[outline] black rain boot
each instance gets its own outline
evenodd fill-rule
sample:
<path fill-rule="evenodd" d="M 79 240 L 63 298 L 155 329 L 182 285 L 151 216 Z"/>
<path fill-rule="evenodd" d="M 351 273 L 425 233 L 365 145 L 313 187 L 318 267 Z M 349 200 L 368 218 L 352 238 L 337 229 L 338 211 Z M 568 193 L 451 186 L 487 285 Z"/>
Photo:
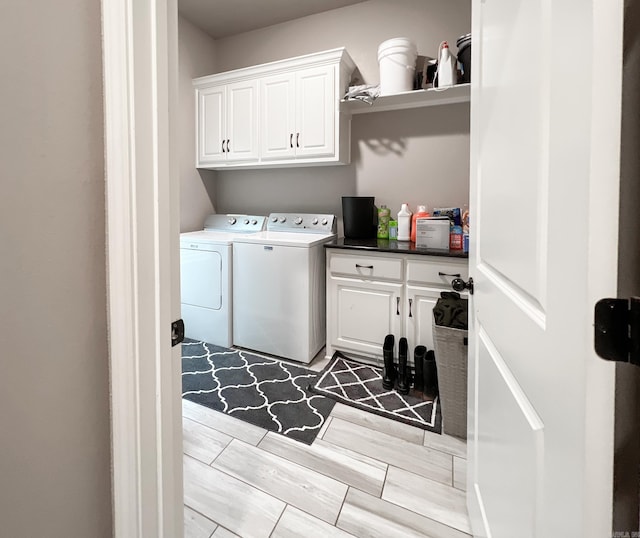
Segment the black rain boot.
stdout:
<path fill-rule="evenodd" d="M 408 356 L 408 345 L 406 337 L 401 337 L 399 341 L 399 352 L 398 375 L 397 391 L 401 394 L 405 395 L 409 393 L 409 372 L 407 364 Z"/>
<path fill-rule="evenodd" d="M 438 395 L 438 388 L 437 369 L 435 355 L 433 350 L 428 350 L 424 359 L 424 374 L 423 378 L 424 382 L 424 386 L 423 390 L 425 395 L 433 399 Z"/>
<path fill-rule="evenodd" d="M 394 363 L 394 355 L 395 339 L 393 334 L 389 334 L 385 338 L 383 346 L 383 355 L 384 365 L 382 381 L 382 385 L 385 390 L 393 390 L 396 375 Z"/>
<path fill-rule="evenodd" d="M 426 347 L 422 345 L 415 346 L 414 355 L 415 372 L 414 379 L 414 389 L 419 392 L 423 392 L 424 382 L 424 367 L 423 369 L 425 356 L 427 351 Z"/>

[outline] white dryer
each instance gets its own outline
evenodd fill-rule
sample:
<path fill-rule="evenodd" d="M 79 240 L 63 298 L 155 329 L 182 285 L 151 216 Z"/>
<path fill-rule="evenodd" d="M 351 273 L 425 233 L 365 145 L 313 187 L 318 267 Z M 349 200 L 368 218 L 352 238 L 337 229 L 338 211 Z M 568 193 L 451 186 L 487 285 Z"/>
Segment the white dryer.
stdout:
<path fill-rule="evenodd" d="M 180 234 L 181 297 L 181 316 L 184 321 L 186 337 L 230 348 L 232 342 L 232 243 L 234 238 L 242 234 L 258 232 L 264 228 L 265 216 L 231 215 L 215 214 L 207 217 L 204 230 Z"/>
<path fill-rule="evenodd" d="M 325 344 L 326 323 L 325 294 L 325 257 L 324 244 L 335 239 L 336 220 L 335 215 L 274 213 L 269 216 L 266 230 L 252 235 L 238 237 L 233 244 L 234 259 L 233 270 L 234 289 L 233 306 L 233 345 L 306 363 L 310 362 Z"/>

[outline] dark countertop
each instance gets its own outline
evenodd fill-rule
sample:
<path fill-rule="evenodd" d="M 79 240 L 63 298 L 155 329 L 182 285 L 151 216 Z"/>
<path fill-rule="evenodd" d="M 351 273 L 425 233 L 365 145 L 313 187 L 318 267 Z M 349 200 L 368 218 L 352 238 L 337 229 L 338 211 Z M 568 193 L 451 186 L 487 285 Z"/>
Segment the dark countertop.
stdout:
<path fill-rule="evenodd" d="M 393 252 L 407 254 L 414 254 L 446 257 L 467 259 L 469 254 L 462 251 L 445 251 L 422 248 L 417 248 L 414 242 L 380 239 L 356 239 L 340 238 L 332 242 L 324 244 L 325 248 L 331 248 L 366 251 L 387 252 Z"/>

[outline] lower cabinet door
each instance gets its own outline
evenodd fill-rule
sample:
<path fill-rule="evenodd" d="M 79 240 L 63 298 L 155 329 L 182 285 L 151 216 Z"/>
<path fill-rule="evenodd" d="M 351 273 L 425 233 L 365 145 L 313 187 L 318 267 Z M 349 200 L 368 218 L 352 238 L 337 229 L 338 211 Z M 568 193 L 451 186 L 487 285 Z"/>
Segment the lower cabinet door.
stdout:
<path fill-rule="evenodd" d="M 433 315 L 433 310 L 442 291 L 442 289 L 420 287 L 408 285 L 406 288 L 406 335 L 408 340 L 410 361 L 413 365 L 413 360 L 414 350 L 417 345 L 424 345 L 429 350 L 433 349 L 432 319 Z"/>
<path fill-rule="evenodd" d="M 328 303 L 330 342 L 333 347 L 372 357 L 382 358 L 382 345 L 387 334 L 394 334 L 397 340 L 401 334 L 403 317 L 406 315 L 403 309 L 403 285 L 398 283 L 370 282 L 331 277 L 329 283 Z"/>
<path fill-rule="evenodd" d="M 413 365 L 413 355 L 414 350 L 417 345 L 422 345 L 426 346 L 428 350 L 434 349 L 433 338 L 433 310 L 442 292 L 451 290 L 439 288 L 432 288 L 410 285 L 406 285 L 406 292 L 405 307 L 407 311 L 405 323 L 406 336 L 408 340 L 409 352 L 410 358 L 409 362 Z M 468 299 L 468 293 L 462 293 L 461 298 Z"/>

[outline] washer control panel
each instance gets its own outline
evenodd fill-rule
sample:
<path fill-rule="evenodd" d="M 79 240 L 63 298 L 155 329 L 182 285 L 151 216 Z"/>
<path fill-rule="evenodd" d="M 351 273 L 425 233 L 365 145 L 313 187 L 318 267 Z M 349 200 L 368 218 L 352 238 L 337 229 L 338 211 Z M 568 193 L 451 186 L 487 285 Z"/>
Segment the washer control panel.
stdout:
<path fill-rule="evenodd" d="M 283 213 L 271 213 L 268 218 L 267 223 L 267 231 L 299 232 L 314 233 L 335 234 L 337 229 L 337 221 L 335 215 L 325 214 L 284 213 Z"/>
<path fill-rule="evenodd" d="M 267 217 L 254 215 L 234 214 L 213 214 L 206 218 L 204 229 L 210 231 L 238 232 L 242 233 L 257 232 L 263 230 Z"/>

